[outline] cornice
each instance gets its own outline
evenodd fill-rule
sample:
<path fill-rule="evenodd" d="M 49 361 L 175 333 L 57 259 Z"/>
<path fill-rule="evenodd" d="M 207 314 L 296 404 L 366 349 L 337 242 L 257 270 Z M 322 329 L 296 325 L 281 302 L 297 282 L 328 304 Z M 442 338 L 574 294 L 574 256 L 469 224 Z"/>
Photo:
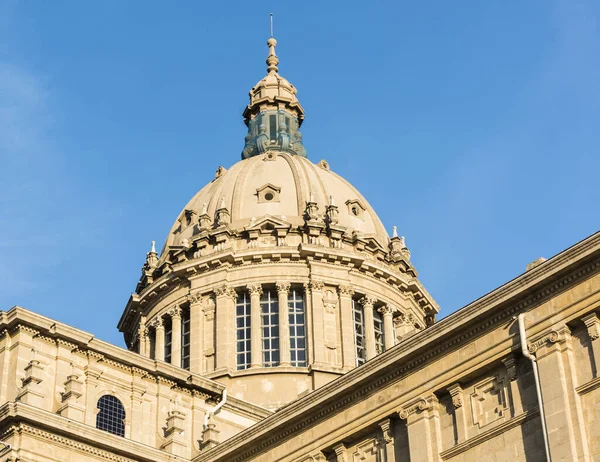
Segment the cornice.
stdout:
<path fill-rule="evenodd" d="M 402 292 L 414 292 L 420 294 L 418 304 L 423 309 L 429 308 L 439 313 L 439 306 L 416 278 L 397 270 L 386 262 L 375 258 L 368 258 L 369 254 L 341 249 L 305 244 L 299 246 L 255 248 L 238 251 L 230 249 L 172 264 L 172 269 L 147 286 L 128 303 L 118 325 L 120 331 L 126 332 L 130 324 L 135 322 L 136 305 L 152 302 L 152 306 L 172 291 L 174 286 L 194 276 L 206 274 L 225 267 L 234 268 L 245 265 L 270 264 L 277 265 L 295 263 L 307 264 L 316 261 L 324 265 L 345 266 L 373 279 L 384 282 Z"/>
<path fill-rule="evenodd" d="M 504 323 L 520 312 L 524 312 L 589 275 L 600 271 L 600 233 L 597 233 L 554 257 L 528 273 L 523 274 L 444 319 L 346 374 L 282 409 L 272 416 L 240 433 L 214 448 L 196 457 L 193 462 L 226 460 L 230 462 L 240 462 L 248 459 L 307 427 L 371 393 L 377 389 L 395 382 L 417 367 L 481 335 L 491 328 Z"/>

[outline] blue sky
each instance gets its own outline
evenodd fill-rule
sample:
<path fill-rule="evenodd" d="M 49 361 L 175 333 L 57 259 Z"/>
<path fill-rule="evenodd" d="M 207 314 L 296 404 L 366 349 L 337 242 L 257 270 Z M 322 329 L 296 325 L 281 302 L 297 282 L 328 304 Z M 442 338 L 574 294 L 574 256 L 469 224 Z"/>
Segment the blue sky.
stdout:
<path fill-rule="evenodd" d="M 239 160 L 245 133 L 241 115 L 250 88 L 264 75 L 269 11 L 274 13 L 281 73 L 297 86 L 307 117 L 302 130 L 309 157 L 316 163 L 323 158 L 365 195 L 390 231 L 394 224 L 405 237 L 423 283 L 441 306 L 443 317 L 523 272 L 526 264 L 540 256 L 549 257 L 599 230 L 600 62 L 600 3 L 595 0 L 478 2 L 349 2 L 229 2 L 79 1 L 27 2 L 0 0 L 0 309 L 17 304 L 88 331 L 107 341 L 123 344 L 115 326 L 136 282 L 151 239 L 162 243 L 183 206 L 194 193 L 211 179 L 218 164 L 228 167 Z"/>

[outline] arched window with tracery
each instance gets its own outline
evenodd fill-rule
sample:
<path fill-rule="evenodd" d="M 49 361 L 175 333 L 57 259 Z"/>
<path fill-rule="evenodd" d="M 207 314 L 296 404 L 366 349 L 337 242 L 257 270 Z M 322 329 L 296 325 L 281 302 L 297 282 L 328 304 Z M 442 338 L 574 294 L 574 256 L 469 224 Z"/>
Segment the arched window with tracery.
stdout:
<path fill-rule="evenodd" d="M 119 436 L 124 436 L 125 428 L 124 422 L 125 418 L 125 410 L 119 399 L 111 395 L 104 395 L 98 400 L 97 407 L 99 411 L 96 420 L 96 428 L 100 429 Z"/>

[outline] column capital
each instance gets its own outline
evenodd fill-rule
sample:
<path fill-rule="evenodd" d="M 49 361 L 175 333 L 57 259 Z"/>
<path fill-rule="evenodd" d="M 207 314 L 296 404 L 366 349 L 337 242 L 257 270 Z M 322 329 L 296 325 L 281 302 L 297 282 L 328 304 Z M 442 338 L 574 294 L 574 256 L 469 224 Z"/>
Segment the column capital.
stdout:
<path fill-rule="evenodd" d="M 399 418 L 403 420 L 407 420 L 413 415 L 421 414 L 432 409 L 433 409 L 433 404 L 437 402 L 437 398 L 433 395 L 427 398 L 423 397 L 417 397 L 403 405 L 398 411 Z"/>
<path fill-rule="evenodd" d="M 380 313 L 385 316 L 392 316 L 394 311 L 395 310 L 387 305 L 384 305 L 379 308 L 376 310 Z"/>
<path fill-rule="evenodd" d="M 288 281 L 277 281 L 276 284 L 276 286 L 278 293 L 288 293 L 290 289 L 291 285 L 292 284 Z"/>
<path fill-rule="evenodd" d="M 528 342 L 528 349 L 530 353 L 535 353 L 544 349 L 549 348 L 555 345 L 565 344 L 570 336 L 570 329 L 565 325 L 560 328 L 549 330 L 532 338 L 530 342 Z"/>
<path fill-rule="evenodd" d="M 309 283 L 309 286 L 312 291 L 318 292 L 322 291 L 322 290 L 324 286 L 324 282 L 315 280 L 311 280 Z"/>
<path fill-rule="evenodd" d="M 263 292 L 261 284 L 248 284 L 246 287 L 251 296 L 256 296 L 256 295 L 260 296 Z"/>
<path fill-rule="evenodd" d="M 581 318 L 587 328 L 589 338 L 593 341 L 600 338 L 600 320 L 596 312 L 593 312 Z"/>
<path fill-rule="evenodd" d="M 339 462 L 346 462 L 347 449 L 343 443 L 340 443 L 332 447 L 336 455 L 336 461 Z"/>
<path fill-rule="evenodd" d="M 150 323 L 150 325 L 156 329 L 164 329 L 164 326 L 163 321 L 161 316 L 156 316 Z"/>
<path fill-rule="evenodd" d="M 368 295 L 364 295 L 359 301 L 360 304 L 364 306 L 362 307 L 372 307 L 377 300 L 376 298 L 372 296 L 367 294 Z"/>
<path fill-rule="evenodd" d="M 190 304 L 191 305 L 195 305 L 202 304 L 203 300 L 203 296 L 202 296 L 201 292 L 197 291 L 199 292 L 194 292 L 187 295 L 187 300 Z"/>
<path fill-rule="evenodd" d="M 180 319 L 182 310 L 179 306 L 173 306 L 175 307 L 171 307 L 167 312 L 167 313 L 171 318 L 175 318 L 179 317 Z"/>
<path fill-rule="evenodd" d="M 348 285 L 339 285 L 338 287 L 338 291 L 340 296 L 351 297 L 353 296 L 355 292 L 352 286 Z"/>
<path fill-rule="evenodd" d="M 218 297 L 226 297 L 230 298 L 234 300 L 237 298 L 237 294 L 235 290 L 231 287 L 225 284 L 223 285 L 218 287 L 214 289 L 215 296 Z"/>

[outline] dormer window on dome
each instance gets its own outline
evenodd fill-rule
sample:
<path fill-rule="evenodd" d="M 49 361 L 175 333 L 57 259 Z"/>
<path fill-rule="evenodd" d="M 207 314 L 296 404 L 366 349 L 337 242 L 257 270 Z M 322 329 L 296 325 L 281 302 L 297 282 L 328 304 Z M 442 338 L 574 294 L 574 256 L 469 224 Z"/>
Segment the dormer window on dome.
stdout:
<path fill-rule="evenodd" d="M 262 203 L 279 202 L 280 200 L 280 194 L 281 188 L 268 183 L 261 187 L 257 189 L 258 203 Z"/>

